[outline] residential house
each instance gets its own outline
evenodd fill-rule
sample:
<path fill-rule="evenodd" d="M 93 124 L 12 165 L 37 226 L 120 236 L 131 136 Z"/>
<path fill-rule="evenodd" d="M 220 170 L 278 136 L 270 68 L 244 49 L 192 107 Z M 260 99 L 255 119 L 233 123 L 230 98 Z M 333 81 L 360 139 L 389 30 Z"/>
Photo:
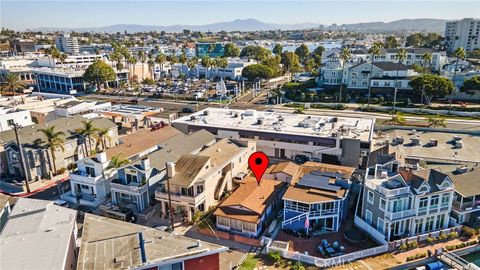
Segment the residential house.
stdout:
<path fill-rule="evenodd" d="M 226 247 L 151 228 L 96 215 L 86 214 L 83 227 L 82 240 L 76 269 L 102 270 L 107 269 L 150 269 L 173 270 L 197 270 L 201 269 L 220 270 L 220 253 L 229 250 Z"/>
<path fill-rule="evenodd" d="M 40 200 L 24 198 L 19 198 L 14 207 L 5 226 L 0 234 L 0 269 L 37 269 L 41 270 L 58 269 L 76 269 L 76 261 L 78 257 L 77 248 L 77 228 L 76 221 L 77 211 L 72 209 L 56 205 L 51 201 Z"/>
<path fill-rule="evenodd" d="M 111 203 L 116 206 L 126 207 L 132 209 L 134 213 L 143 213 L 154 201 L 154 193 L 159 184 L 165 180 L 167 176 L 166 169 L 166 162 L 171 161 L 176 162 L 183 154 L 196 154 L 205 148 L 215 142 L 215 137 L 207 131 L 203 130 L 187 135 L 181 133 L 166 140 L 158 145 L 160 149 L 143 156 L 122 167 L 118 168 L 116 177 L 112 179 L 110 186 L 112 195 Z"/>
<path fill-rule="evenodd" d="M 216 227 L 221 230 L 225 230 L 232 233 L 239 234 L 249 237 L 258 237 L 267 226 L 269 220 L 273 216 L 277 216 L 273 209 L 276 209 L 281 199 L 281 191 L 283 183 L 277 180 L 263 179 L 259 185 L 254 177 L 248 176 L 240 183 L 238 188 L 224 201 L 218 207 L 213 214 L 216 218 Z"/>
<path fill-rule="evenodd" d="M 111 182 L 117 174 L 117 170 L 111 163 L 112 158 L 116 156 L 124 159 L 131 160 L 138 159 L 150 153 L 159 149 L 161 143 L 177 135 L 184 135 L 170 126 L 165 128 L 154 131 L 143 129 L 139 131 L 121 138 L 119 145 L 112 147 L 93 156 L 82 159 L 77 162 L 77 169 L 70 174 L 71 191 L 62 194 L 62 198 L 67 201 L 84 205 L 96 207 L 103 203 L 107 198 L 111 191 Z"/>
<path fill-rule="evenodd" d="M 31 125 L 33 125 L 32 119 L 29 111 L 25 110 L 17 109 L 13 107 L 4 107 L 0 106 L 0 132 L 8 130 L 11 130 L 13 124 L 17 124 L 23 127 Z"/>
<path fill-rule="evenodd" d="M 86 139 L 78 134 L 77 130 L 83 128 L 83 121 L 88 120 L 80 116 L 74 116 L 57 119 L 48 123 L 31 125 L 20 129 L 18 133 L 24 151 L 27 170 L 28 179 L 35 180 L 50 178 L 53 170 L 53 159 L 51 158 L 50 149 L 45 148 L 42 142 L 46 141 L 44 134 L 38 130 L 54 126 L 56 132 L 64 132 L 65 136 L 61 137 L 66 141 L 61 146 L 63 148 L 57 148 L 55 152 L 55 163 L 57 170 L 65 168 L 86 156 L 83 145 Z M 11 130 L 0 132 L 0 157 L 2 161 L 2 166 L 6 166 L 5 173 L 12 177 L 22 178 L 23 174 L 17 142 L 14 131 Z M 114 123 L 107 119 L 102 118 L 92 119 L 93 126 L 100 129 L 108 129 L 108 135 L 110 139 L 105 142 L 107 147 L 115 146 L 118 142 L 118 136 L 117 127 Z M 95 145 L 96 140 L 92 138 L 89 144 Z"/>
<path fill-rule="evenodd" d="M 452 179 L 448 176 L 435 169 L 427 170 L 400 166 L 400 162 L 394 160 L 381 164 L 377 164 L 367 169 L 365 180 L 360 216 L 368 225 L 364 229 L 378 236 L 382 236 L 388 241 L 404 237 L 417 235 L 449 227 L 451 208 L 454 190 Z"/>
<path fill-rule="evenodd" d="M 349 206 L 349 194 L 351 183 L 351 178 L 356 168 L 343 166 L 311 162 L 307 162 L 300 166 L 298 171 L 291 181 L 287 190 L 283 196 L 284 210 L 282 229 L 295 231 L 304 230 L 307 232 L 312 231 L 338 231 L 343 220 L 345 220 Z"/>
<path fill-rule="evenodd" d="M 286 162 L 281 162 L 273 165 L 268 168 L 267 169 L 264 175 L 264 178 L 271 179 L 273 179 L 281 181 L 285 183 L 291 183 L 292 179 L 296 174 L 300 172 L 301 168 L 298 164 L 288 161 L 284 161 Z"/>
<path fill-rule="evenodd" d="M 445 175 L 452 179 L 455 187 L 455 192 L 454 192 L 451 216 L 456 224 L 467 224 L 475 227 L 480 223 L 480 186 L 478 182 L 480 178 L 480 167 L 475 167 L 471 168 L 465 167 L 461 167 L 452 172 L 446 172 Z"/>
<path fill-rule="evenodd" d="M 163 204 L 162 211 L 168 210 L 169 195 L 172 202 L 172 207 L 178 213 L 185 216 L 187 220 L 191 220 L 193 214 L 198 211 L 206 211 L 212 206 L 216 206 L 225 191 L 231 191 L 233 187 L 233 183 L 232 179 L 239 173 L 246 173 L 248 169 L 248 158 L 256 149 L 255 142 L 251 141 L 245 142 L 236 141 L 225 138 L 195 155 L 191 154 L 184 155 L 179 158 L 177 162 L 167 162 L 167 169 L 168 181 L 159 187 L 155 193 L 156 199 Z"/>

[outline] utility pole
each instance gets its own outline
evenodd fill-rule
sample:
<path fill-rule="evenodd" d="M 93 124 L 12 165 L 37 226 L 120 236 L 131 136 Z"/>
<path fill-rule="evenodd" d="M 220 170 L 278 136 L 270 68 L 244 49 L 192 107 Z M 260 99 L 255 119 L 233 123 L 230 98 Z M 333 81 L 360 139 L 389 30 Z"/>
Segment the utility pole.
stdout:
<path fill-rule="evenodd" d="M 174 230 L 174 212 L 172 206 L 170 191 L 170 185 L 169 178 L 171 177 L 167 177 L 167 188 L 168 198 L 170 213 L 170 218 L 172 230 Z"/>
<path fill-rule="evenodd" d="M 14 122 L 11 126 L 15 133 L 16 138 L 20 155 L 20 159 L 22 164 L 22 167 L 25 178 L 25 183 L 27 191 L 27 193 L 30 193 L 30 190 L 28 178 L 27 169 L 24 157 L 23 148 L 20 139 L 18 135 L 18 129 L 22 128 L 21 127 L 19 124 L 15 123 Z"/>

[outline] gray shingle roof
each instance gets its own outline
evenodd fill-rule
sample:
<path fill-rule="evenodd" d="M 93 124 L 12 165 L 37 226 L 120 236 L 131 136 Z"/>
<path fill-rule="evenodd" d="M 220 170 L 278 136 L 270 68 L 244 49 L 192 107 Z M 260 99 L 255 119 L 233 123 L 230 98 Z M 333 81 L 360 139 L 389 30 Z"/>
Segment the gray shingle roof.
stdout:
<path fill-rule="evenodd" d="M 468 172 L 462 173 L 454 172 L 450 172 L 446 173 L 452 180 L 455 186 L 455 190 L 463 196 L 468 197 L 478 195 L 480 195 L 480 186 L 479 182 L 480 178 L 480 167 L 471 168 Z"/>

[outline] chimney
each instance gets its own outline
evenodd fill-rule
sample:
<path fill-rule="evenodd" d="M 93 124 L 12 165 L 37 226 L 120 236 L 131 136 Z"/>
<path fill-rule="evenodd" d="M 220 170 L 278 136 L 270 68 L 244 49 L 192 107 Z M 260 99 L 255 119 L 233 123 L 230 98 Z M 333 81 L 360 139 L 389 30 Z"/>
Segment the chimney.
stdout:
<path fill-rule="evenodd" d="M 107 156 L 105 151 L 101 151 L 103 152 L 97 153 L 96 157 L 97 159 L 100 163 L 104 163 L 107 162 Z"/>
<path fill-rule="evenodd" d="M 175 176 L 175 163 L 173 162 L 166 162 L 167 175 L 170 179 L 171 178 Z"/>
<path fill-rule="evenodd" d="M 150 169 L 150 159 L 148 157 L 144 157 L 141 161 L 142 168 L 145 170 L 146 170 Z"/>

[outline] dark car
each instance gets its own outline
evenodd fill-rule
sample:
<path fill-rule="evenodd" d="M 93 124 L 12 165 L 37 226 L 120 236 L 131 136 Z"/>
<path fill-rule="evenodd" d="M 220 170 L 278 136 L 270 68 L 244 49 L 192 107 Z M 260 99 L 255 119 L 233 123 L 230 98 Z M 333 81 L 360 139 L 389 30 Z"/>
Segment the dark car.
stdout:
<path fill-rule="evenodd" d="M 309 157 L 308 157 L 304 155 L 296 155 L 295 158 L 295 162 L 300 163 L 298 164 L 302 164 L 308 161 L 309 161 Z"/>
<path fill-rule="evenodd" d="M 192 108 L 186 107 L 182 109 L 182 113 L 193 113 L 194 111 Z"/>

